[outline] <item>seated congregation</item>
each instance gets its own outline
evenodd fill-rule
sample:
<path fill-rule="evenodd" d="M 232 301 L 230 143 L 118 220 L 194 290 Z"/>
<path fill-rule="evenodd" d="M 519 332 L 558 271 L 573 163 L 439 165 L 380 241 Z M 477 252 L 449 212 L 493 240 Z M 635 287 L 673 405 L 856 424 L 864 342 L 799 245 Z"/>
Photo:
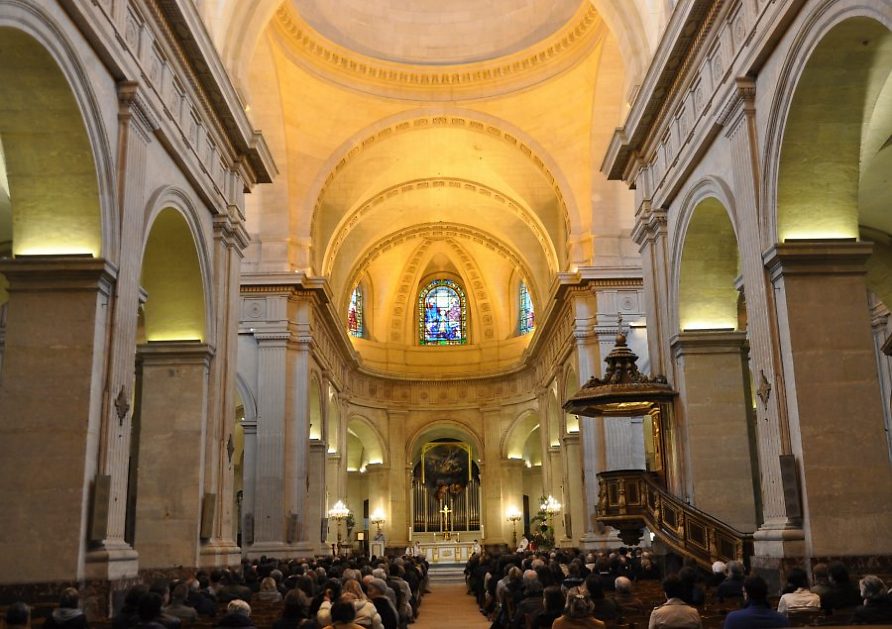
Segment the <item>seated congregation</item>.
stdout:
<path fill-rule="evenodd" d="M 126 591 L 121 607 L 108 619 L 88 619 L 80 603 L 78 590 L 70 587 L 63 592 L 57 607 L 32 611 L 24 602 L 13 603 L 6 610 L 6 627 L 13 629 L 40 627 L 59 629 L 179 629 L 192 628 L 251 629 L 320 629 L 327 628 L 404 629 L 418 617 L 422 598 L 428 587 L 427 564 L 423 558 L 410 557 L 386 559 L 367 558 L 345 559 L 325 557 L 319 559 L 286 562 L 263 558 L 242 563 L 240 570 L 216 570 L 180 580 L 155 579 L 149 584 L 136 584 Z"/>
<path fill-rule="evenodd" d="M 811 588 L 805 571 L 798 567 L 790 570 L 779 596 L 769 597 L 769 587 L 764 578 L 755 574 L 747 575 L 743 562 L 714 563 L 711 573 L 669 554 L 660 567 L 648 551 L 622 548 L 615 552 L 586 554 L 566 549 L 551 553 L 483 554 L 472 557 L 465 569 L 469 592 L 496 629 L 581 629 L 611 627 L 683 628 L 718 627 L 741 629 L 797 626 L 892 625 L 892 593 L 880 577 L 870 574 L 853 580 L 842 563 L 816 564 L 813 568 L 814 584 Z"/>

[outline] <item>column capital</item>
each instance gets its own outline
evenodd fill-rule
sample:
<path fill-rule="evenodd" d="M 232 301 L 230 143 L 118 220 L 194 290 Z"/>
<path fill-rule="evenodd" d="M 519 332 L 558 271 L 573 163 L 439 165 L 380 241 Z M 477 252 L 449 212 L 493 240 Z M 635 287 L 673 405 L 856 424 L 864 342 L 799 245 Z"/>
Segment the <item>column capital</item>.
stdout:
<path fill-rule="evenodd" d="M 747 336 L 745 332 L 732 330 L 700 330 L 684 331 L 670 338 L 670 346 L 673 353 L 673 357 L 677 358 L 689 354 L 717 354 L 740 353 L 747 347 Z"/>
<path fill-rule="evenodd" d="M 873 250 L 873 243 L 843 239 L 838 240 L 788 240 L 781 244 L 775 244 L 763 253 L 762 258 L 773 283 L 784 276 L 797 275 L 862 275 L 866 273 L 866 262 Z"/>
<path fill-rule="evenodd" d="M 42 292 L 58 290 L 89 290 L 104 289 L 107 293 L 117 276 L 117 267 L 107 260 L 86 255 L 55 255 L 49 256 L 37 255 L 33 256 L 19 255 L 14 258 L 0 261 L 0 273 L 4 274 L 9 283 L 8 292 Z"/>
<path fill-rule="evenodd" d="M 667 234 L 668 216 L 668 212 L 662 208 L 654 208 L 649 202 L 642 205 L 636 215 L 636 221 L 632 231 L 632 240 L 642 248 L 659 237 L 665 238 Z"/>
<path fill-rule="evenodd" d="M 137 357 L 144 364 L 151 364 L 155 366 L 168 365 L 201 364 L 208 366 L 214 354 L 214 348 L 206 343 L 187 341 L 151 341 L 137 347 Z"/>

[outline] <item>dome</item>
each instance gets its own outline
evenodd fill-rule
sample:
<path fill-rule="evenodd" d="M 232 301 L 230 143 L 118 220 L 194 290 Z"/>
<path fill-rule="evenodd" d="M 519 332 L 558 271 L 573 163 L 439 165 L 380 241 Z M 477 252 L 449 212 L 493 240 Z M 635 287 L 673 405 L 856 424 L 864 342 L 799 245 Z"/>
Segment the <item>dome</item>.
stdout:
<path fill-rule="evenodd" d="M 339 45 L 364 55 L 387 61 L 425 65 L 462 64 L 488 60 L 517 52 L 551 35 L 570 20 L 582 3 L 578 0 L 419 0 L 381 0 L 373 3 L 366 0 L 291 0 L 302 18 L 320 34 Z"/>

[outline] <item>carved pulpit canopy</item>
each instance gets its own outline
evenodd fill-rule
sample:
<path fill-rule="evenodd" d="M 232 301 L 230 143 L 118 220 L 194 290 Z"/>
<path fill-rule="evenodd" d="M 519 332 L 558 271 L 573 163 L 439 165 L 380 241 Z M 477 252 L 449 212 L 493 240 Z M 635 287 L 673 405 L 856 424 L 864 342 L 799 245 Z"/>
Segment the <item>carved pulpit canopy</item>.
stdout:
<path fill-rule="evenodd" d="M 645 414 L 660 404 L 670 402 L 677 394 L 668 383 L 664 376 L 650 376 L 640 373 L 637 366 L 638 356 L 628 347 L 626 335 L 623 331 L 621 318 L 620 328 L 615 341 L 615 346 L 605 360 L 607 367 L 603 378 L 592 377 L 583 387 L 564 404 L 563 409 L 568 412 L 588 417 L 605 416 L 637 416 Z"/>

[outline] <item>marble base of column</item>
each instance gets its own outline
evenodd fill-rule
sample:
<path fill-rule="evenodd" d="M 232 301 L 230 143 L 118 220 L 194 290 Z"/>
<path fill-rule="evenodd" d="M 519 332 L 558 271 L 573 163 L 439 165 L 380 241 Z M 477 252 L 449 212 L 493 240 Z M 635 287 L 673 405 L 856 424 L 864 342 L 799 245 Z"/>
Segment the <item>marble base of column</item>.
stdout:
<path fill-rule="evenodd" d="M 230 540 L 224 540 L 212 540 L 202 546 L 199 553 L 199 567 L 215 567 L 236 566 L 241 562 L 242 551 L 240 547 Z"/>
<path fill-rule="evenodd" d="M 124 541 L 105 543 L 100 547 L 89 550 L 85 557 L 85 578 L 90 579 L 114 581 L 122 579 L 135 578 L 139 571 L 138 552 Z"/>

